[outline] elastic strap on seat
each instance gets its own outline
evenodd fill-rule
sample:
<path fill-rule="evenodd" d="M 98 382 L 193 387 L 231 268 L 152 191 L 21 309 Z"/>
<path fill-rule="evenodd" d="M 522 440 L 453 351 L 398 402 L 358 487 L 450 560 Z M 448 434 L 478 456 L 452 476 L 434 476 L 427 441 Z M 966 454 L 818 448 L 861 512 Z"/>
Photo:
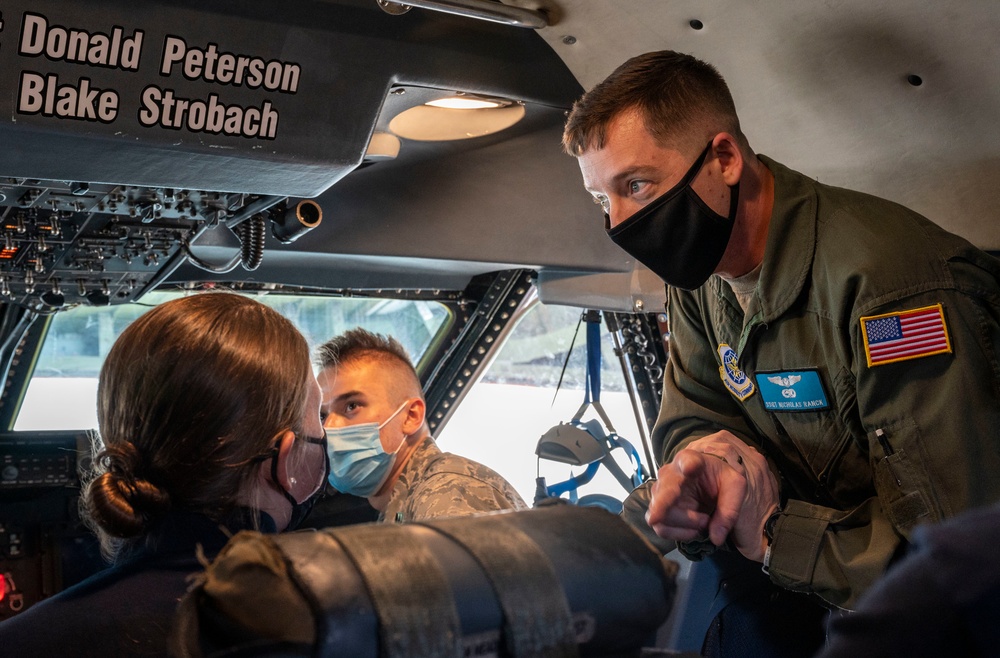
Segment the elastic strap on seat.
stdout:
<path fill-rule="evenodd" d="M 380 654 L 383 658 L 402 658 L 462 656 L 460 621 L 444 571 L 425 545 L 404 526 L 371 524 L 355 526 L 340 532 L 328 532 L 339 542 L 362 576 L 379 620 Z"/>
<path fill-rule="evenodd" d="M 578 651 L 569 604 L 549 558 L 529 536 L 502 514 L 489 516 L 489 523 L 476 523 L 471 519 L 441 519 L 425 525 L 459 543 L 481 566 L 492 586 L 504 615 L 504 634 L 506 647 L 513 658 L 576 658 Z"/>

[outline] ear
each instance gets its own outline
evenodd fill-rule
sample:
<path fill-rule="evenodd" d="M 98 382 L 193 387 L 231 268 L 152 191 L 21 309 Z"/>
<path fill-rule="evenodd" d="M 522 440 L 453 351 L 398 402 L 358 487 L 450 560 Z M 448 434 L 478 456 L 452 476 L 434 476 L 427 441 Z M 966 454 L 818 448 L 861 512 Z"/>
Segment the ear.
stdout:
<path fill-rule="evenodd" d="M 424 424 L 426 409 L 426 404 L 424 400 L 420 398 L 415 398 L 403 412 L 405 415 L 402 430 L 405 435 L 411 436 L 417 433 Z"/>
<path fill-rule="evenodd" d="M 282 434 L 278 442 L 277 471 L 276 475 L 278 480 L 277 484 L 284 488 L 285 492 L 294 492 L 296 483 L 292 481 L 292 472 L 290 458 L 295 440 L 295 435 L 290 429 Z"/>
<path fill-rule="evenodd" d="M 717 134 L 713 140 L 712 145 L 713 152 L 719 164 L 723 182 L 730 187 L 740 182 L 744 165 L 744 158 L 737 139 L 729 133 L 723 132 Z"/>

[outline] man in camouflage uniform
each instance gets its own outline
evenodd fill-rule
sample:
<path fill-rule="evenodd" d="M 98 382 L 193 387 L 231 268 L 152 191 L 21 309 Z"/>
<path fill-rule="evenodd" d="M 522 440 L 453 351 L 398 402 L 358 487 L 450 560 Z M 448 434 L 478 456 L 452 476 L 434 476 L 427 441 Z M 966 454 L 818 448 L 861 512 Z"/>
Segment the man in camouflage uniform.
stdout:
<path fill-rule="evenodd" d="M 322 369 L 317 378 L 323 392 L 322 412 L 328 435 L 332 485 L 340 491 L 365 497 L 380 514 L 380 520 L 404 522 L 493 511 L 527 509 L 526 505 L 511 485 L 492 469 L 460 456 L 440 451 L 431 435 L 425 419 L 426 405 L 418 377 L 404 348 L 395 339 L 356 328 L 330 340 L 319 348 L 318 364 Z M 357 433 L 362 424 L 368 429 Z"/>

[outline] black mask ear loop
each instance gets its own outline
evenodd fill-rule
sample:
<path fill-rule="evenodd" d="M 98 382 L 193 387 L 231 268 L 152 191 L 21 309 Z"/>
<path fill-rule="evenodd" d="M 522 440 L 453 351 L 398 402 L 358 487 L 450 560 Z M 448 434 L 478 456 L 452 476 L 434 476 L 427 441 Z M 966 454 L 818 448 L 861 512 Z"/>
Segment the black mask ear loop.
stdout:
<path fill-rule="evenodd" d="M 325 485 L 329 476 L 330 468 L 329 455 L 327 449 L 327 441 L 325 435 L 321 437 L 305 437 L 304 440 L 308 443 L 322 446 L 323 450 L 325 466 L 324 476 L 319 488 L 303 502 L 297 502 L 278 480 L 277 467 L 279 452 L 279 448 L 275 447 L 271 452 L 272 458 L 271 475 L 274 482 L 282 493 L 292 506 L 292 511 L 285 531 L 296 530 L 306 519 L 319 498 L 325 493 Z"/>
<path fill-rule="evenodd" d="M 292 512 L 286 530 L 295 530 L 306 518 L 318 499 L 325 493 L 325 484 L 328 480 L 330 469 L 329 455 L 327 449 L 327 441 L 325 435 L 321 437 L 304 437 L 306 442 L 322 446 L 324 455 L 325 469 L 323 480 L 318 490 L 303 502 L 297 502 L 291 494 L 280 482 L 278 476 L 278 459 L 280 452 L 280 438 L 276 443 L 274 447 L 267 452 L 257 456 L 252 461 L 256 463 L 271 459 L 271 466 L 270 470 L 272 481 L 277 488 L 292 506 Z"/>
<path fill-rule="evenodd" d="M 272 449 L 265 453 L 258 455 L 252 459 L 252 463 L 259 463 L 271 459 L 271 465 L 270 471 L 273 484 L 292 505 L 292 514 L 290 518 L 294 518 L 297 509 L 299 505 L 291 495 L 278 480 L 277 467 L 279 453 L 279 449 L 276 444 Z M 292 529 L 291 520 L 287 529 Z"/>
<path fill-rule="evenodd" d="M 281 492 L 286 499 L 290 502 L 293 507 L 293 511 L 299 504 L 285 487 L 281 483 L 278 478 L 278 466 L 279 448 L 275 447 L 270 453 L 271 463 L 271 474 L 273 482 Z"/>
<path fill-rule="evenodd" d="M 320 496 L 325 494 L 326 490 L 326 485 L 328 482 L 331 469 L 327 438 L 325 434 L 321 437 L 305 437 L 305 441 L 308 443 L 321 446 L 323 451 L 324 461 L 324 474 L 319 488 L 316 493 L 312 496 L 313 501 Z"/>
<path fill-rule="evenodd" d="M 279 452 L 279 447 L 276 445 L 273 449 L 259 458 L 262 461 L 269 458 L 272 460 L 271 467 L 271 472 L 272 480 L 289 502 L 294 506 L 298 506 L 303 504 L 307 501 L 300 503 L 296 501 L 289 491 L 280 483 L 277 472 Z M 323 446 L 325 469 L 323 481 L 325 482 L 329 476 L 330 468 L 329 455 L 326 449 L 327 445 L 327 441 L 325 436 L 321 437 L 304 437 L 304 441 L 311 444 Z M 324 487 L 321 485 L 318 491 L 322 491 Z"/>

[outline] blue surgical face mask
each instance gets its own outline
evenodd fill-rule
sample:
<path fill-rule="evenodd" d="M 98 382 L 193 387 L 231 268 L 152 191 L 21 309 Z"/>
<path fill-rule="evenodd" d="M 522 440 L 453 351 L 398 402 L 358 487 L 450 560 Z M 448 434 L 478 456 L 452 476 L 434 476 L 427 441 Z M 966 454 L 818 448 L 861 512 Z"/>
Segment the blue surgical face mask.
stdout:
<path fill-rule="evenodd" d="M 326 429 L 327 445 L 330 467 L 328 482 L 338 491 L 362 497 L 369 497 L 376 493 L 387 480 L 400 449 L 405 443 L 406 436 L 393 453 L 385 453 L 380 438 L 380 430 L 409 405 L 408 401 L 402 404 L 390 417 L 380 424 L 373 422 Z"/>

